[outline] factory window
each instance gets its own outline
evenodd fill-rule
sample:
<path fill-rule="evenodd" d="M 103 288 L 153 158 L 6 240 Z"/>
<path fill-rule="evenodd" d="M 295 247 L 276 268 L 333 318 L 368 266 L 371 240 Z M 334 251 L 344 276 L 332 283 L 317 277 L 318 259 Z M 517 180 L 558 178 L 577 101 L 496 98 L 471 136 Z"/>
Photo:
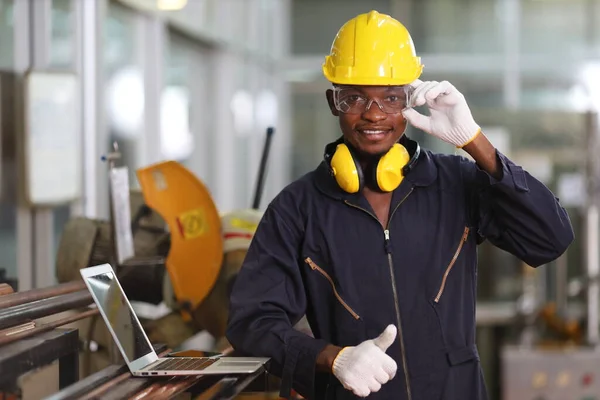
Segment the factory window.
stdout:
<path fill-rule="evenodd" d="M 12 68 L 13 62 L 13 44 L 14 38 L 13 5 L 14 7 L 13 0 L 2 0 L 0 3 L 0 69 L 7 69 Z"/>
<path fill-rule="evenodd" d="M 331 44 L 337 31 L 342 24 L 358 14 L 374 10 L 387 14 L 391 13 L 390 0 L 371 0 L 367 2 L 339 0 L 294 0 L 292 6 L 292 32 L 293 38 L 291 51 L 295 54 L 324 54 L 330 51 Z"/>
<path fill-rule="evenodd" d="M 52 0 L 51 14 L 50 21 L 51 27 L 50 44 L 48 58 L 49 67 L 64 68 L 68 70 L 73 70 L 76 63 L 75 40 L 75 14 L 73 9 L 71 0 Z M 57 250 L 60 242 L 62 232 L 71 215 L 70 210 L 70 205 L 68 204 L 53 208 L 54 249 Z"/>
<path fill-rule="evenodd" d="M 238 206 L 249 206 L 251 202 L 250 195 L 250 182 L 248 182 L 248 173 L 250 170 L 251 154 L 253 150 L 251 147 L 252 140 L 252 135 L 256 135 L 256 127 L 255 114 L 256 102 L 254 96 L 246 89 L 238 89 L 234 95 L 231 102 L 231 111 L 234 117 L 235 143 L 235 162 L 237 167 L 231 166 L 236 170 L 235 185 L 235 204 Z M 251 71 L 245 70 L 244 72 L 247 74 Z"/>
<path fill-rule="evenodd" d="M 0 126 L 0 255 L 0 282 L 4 282 L 8 278 L 16 278 L 17 274 L 16 233 L 16 200 L 13 195 L 16 185 L 15 179 L 17 166 L 14 149 L 14 141 L 12 135 L 7 134 L 11 127 L 6 124 L 10 122 L 6 119 Z M 12 69 L 13 63 L 13 45 L 14 37 L 13 0 L 2 0 L 0 4 L 0 69 Z M 4 112 L 0 106 L 0 112 Z M 0 122 L 3 116 L 0 115 Z"/>
<path fill-rule="evenodd" d="M 140 41 L 142 37 L 142 17 L 133 11 L 111 0 L 108 7 L 107 14 L 104 24 L 104 78 L 106 82 L 105 91 L 105 103 L 107 120 L 108 140 L 100 145 L 99 151 L 103 153 L 111 150 L 114 142 L 118 144 L 121 157 L 120 163 L 129 168 L 129 182 L 132 187 L 137 186 L 137 179 L 135 175 L 135 168 L 139 168 L 144 160 L 144 123 L 145 101 L 143 60 L 141 55 L 142 47 Z"/>
<path fill-rule="evenodd" d="M 16 236 L 17 222 L 17 190 L 18 186 L 17 177 L 18 163 L 16 149 L 15 120 L 11 117 L 14 113 L 14 102 L 5 100 L 14 93 L 7 91 L 7 87 L 14 85 L 14 81 L 10 80 L 8 76 L 0 76 L 0 85 L 3 85 L 0 101 L 0 256 L 0 283 L 5 282 L 7 277 L 13 279 L 17 277 L 17 240 Z"/>
<path fill-rule="evenodd" d="M 214 146 L 213 131 L 214 97 L 211 93 L 211 85 L 210 50 L 202 44 L 170 28 L 165 51 L 164 85 L 161 96 L 161 156 L 165 159 L 176 160 L 191 170 L 197 178 L 207 185 L 211 190 L 213 182 L 211 170 L 212 160 L 211 150 Z"/>
<path fill-rule="evenodd" d="M 571 0 L 567 2 L 557 2 L 522 0 L 521 5 L 521 50 L 523 54 L 556 54 L 558 60 L 580 54 L 584 54 L 590 44 L 591 37 L 589 33 L 594 32 L 594 12 L 597 2 L 582 0 Z"/>
<path fill-rule="evenodd" d="M 460 2 L 440 0 L 433 0 L 429 1 L 413 1 L 406 8 L 410 15 L 394 15 L 401 21 L 409 25 L 410 29 L 417 51 L 421 53 L 462 54 L 498 54 L 503 51 L 504 25 L 509 2 L 490 0 L 461 0 Z"/>
<path fill-rule="evenodd" d="M 326 86 L 321 86 L 316 84 L 309 88 L 303 85 L 298 84 L 293 86 L 292 108 L 293 112 L 293 120 L 292 171 L 293 178 L 297 178 L 314 169 L 322 159 L 324 147 L 327 143 L 332 142 L 341 135 L 337 119 L 330 112 L 325 95 Z"/>
<path fill-rule="evenodd" d="M 49 60 L 49 64 L 54 67 L 70 67 L 74 66 L 75 62 L 75 13 L 73 12 L 71 0 L 53 0 L 51 11 L 51 36 Z"/>

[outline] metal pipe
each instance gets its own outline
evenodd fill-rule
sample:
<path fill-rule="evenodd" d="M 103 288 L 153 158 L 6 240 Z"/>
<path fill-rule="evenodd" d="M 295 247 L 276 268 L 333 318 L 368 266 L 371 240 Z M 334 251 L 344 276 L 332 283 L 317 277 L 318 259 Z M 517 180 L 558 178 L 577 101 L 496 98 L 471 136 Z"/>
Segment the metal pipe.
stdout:
<path fill-rule="evenodd" d="M 568 251 L 556 260 L 555 279 L 555 286 L 557 313 L 562 319 L 567 318 L 568 312 Z"/>
<path fill-rule="evenodd" d="M 0 284 L 0 296 L 6 296 L 10 294 L 14 293 L 14 292 L 13 288 L 9 285 L 5 283 L 1 283 L 3 284 Z"/>
<path fill-rule="evenodd" d="M 0 309 L 11 307 L 39 300 L 80 291 L 86 289 L 85 283 L 82 281 L 74 281 L 50 287 L 29 290 L 27 291 L 13 293 L 0 297 Z"/>
<path fill-rule="evenodd" d="M 199 380 L 207 378 L 204 376 L 199 376 L 193 376 L 180 380 L 173 381 L 163 385 L 153 387 L 152 389 L 140 393 L 136 396 L 136 400 L 140 400 L 145 398 L 150 399 L 158 399 L 173 398 L 179 394 L 184 393 L 188 389 L 195 385 Z"/>
<path fill-rule="evenodd" d="M 80 398 L 79 400 L 84 400 L 93 399 L 100 395 L 104 393 L 113 387 L 133 376 L 129 371 L 117 376 L 113 379 L 107 382 L 102 385 L 97 387 Z M 171 349 L 167 349 L 157 355 L 160 357 L 163 357 L 171 351 Z"/>
<path fill-rule="evenodd" d="M 126 372 L 105 383 L 102 385 L 97 387 L 79 399 L 82 400 L 93 399 L 102 394 L 111 388 L 119 384 L 132 377 L 131 372 Z"/>
<path fill-rule="evenodd" d="M 259 209 L 263 191 L 266 173 L 266 166 L 268 158 L 273 135 L 275 130 L 272 126 L 267 129 L 265 142 L 259 168 L 257 181 L 255 191 L 254 199 L 252 205 L 252 209 Z"/>
<path fill-rule="evenodd" d="M 234 350 L 232 346 L 230 346 L 228 347 L 222 351 L 220 352 L 224 355 L 222 356 L 232 356 L 234 352 Z"/>
<path fill-rule="evenodd" d="M 153 396 L 160 392 L 162 393 L 164 385 L 164 384 L 155 383 L 140 392 L 136 393 L 135 396 L 130 397 L 130 400 L 138 400 L 150 398 L 149 396 Z"/>
<path fill-rule="evenodd" d="M 80 307 L 88 306 L 93 301 L 91 295 L 88 290 L 73 293 L 36 301 L 0 310 L 0 329 L 11 327 L 28 321 L 34 319 L 44 317 Z"/>
<path fill-rule="evenodd" d="M 598 155 L 600 151 L 600 136 L 598 120 L 598 112 L 589 111 L 587 117 L 586 148 L 587 152 L 586 163 L 587 191 L 587 200 L 585 220 L 585 236 L 586 242 L 585 249 L 586 275 L 590 282 L 587 288 L 587 343 L 593 346 L 598 345 L 600 341 L 600 283 L 597 278 L 600 274 L 600 252 L 599 248 L 600 238 L 599 227 L 600 185 L 600 163 Z"/>
<path fill-rule="evenodd" d="M 157 382 L 147 387 L 129 399 L 132 400 L 152 399 L 157 398 L 161 399 L 174 397 L 172 395 L 180 390 L 182 391 L 194 385 L 199 379 L 206 378 L 206 376 L 193 376 L 185 378 L 173 378 L 168 381 Z M 183 387 L 183 390 L 178 388 Z"/>
<path fill-rule="evenodd" d="M 90 309 L 90 310 L 54 321 L 48 323 L 34 328 L 30 330 L 11 335 L 0 337 L 0 346 L 1 346 L 32 336 L 49 331 L 58 327 L 98 314 L 99 310 L 97 309 Z"/>
<path fill-rule="evenodd" d="M 254 380 L 258 373 L 256 372 L 242 381 L 242 377 L 226 377 L 220 380 L 202 393 L 198 398 L 222 399 L 232 399 Z M 196 384 L 203 376 L 193 376 L 181 380 L 173 381 L 161 387 L 151 389 L 145 393 L 149 399 L 154 399 L 173 398 L 179 394 L 183 393 L 188 389 Z M 231 347 L 222 352 L 224 356 L 232 354 L 233 350 Z M 145 398 L 143 393 L 138 399 Z"/>
<path fill-rule="evenodd" d="M 587 289 L 588 314 L 587 329 L 588 343 L 592 345 L 598 345 L 600 341 L 600 317 L 599 313 L 600 299 L 600 285 L 597 279 L 600 269 L 600 256 L 598 246 L 600 239 L 598 236 L 599 211 L 597 206 L 593 205 L 588 208 L 586 215 L 586 260 L 588 277 L 592 280 Z"/>
<path fill-rule="evenodd" d="M 212 384 L 195 398 L 208 400 L 219 399 L 232 399 L 244 390 L 258 375 L 263 373 L 262 369 L 247 377 L 243 376 L 236 377 L 230 376 L 225 377 Z M 131 400 L 140 400 L 145 399 L 149 400 L 171 398 L 183 393 L 195 385 L 201 380 L 207 378 L 207 376 L 193 376 L 182 379 L 174 379 L 165 383 L 155 383 L 135 395 Z"/>
<path fill-rule="evenodd" d="M 196 397 L 194 398 L 197 400 L 230 400 L 235 398 L 255 380 L 260 375 L 265 373 L 264 367 L 246 376 L 240 376 L 232 377 L 234 376 L 225 377 L 217 382 L 213 386 Z M 170 392 L 169 395 L 172 396 L 182 392 Z"/>
<path fill-rule="evenodd" d="M 192 376 L 190 377 L 173 379 L 167 382 L 158 382 L 153 384 L 136 394 L 131 400 L 136 400 L 160 398 L 171 398 L 183 392 L 197 383 L 203 376 Z M 224 356 L 230 355 L 233 351 L 233 347 L 229 347 L 222 352 Z M 206 389 L 209 391 L 212 389 Z"/>

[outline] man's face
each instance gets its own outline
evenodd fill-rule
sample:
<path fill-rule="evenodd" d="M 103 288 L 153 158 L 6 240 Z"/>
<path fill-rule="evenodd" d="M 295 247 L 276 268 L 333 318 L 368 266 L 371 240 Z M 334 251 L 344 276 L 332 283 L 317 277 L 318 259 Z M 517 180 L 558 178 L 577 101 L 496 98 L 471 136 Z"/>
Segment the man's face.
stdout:
<path fill-rule="evenodd" d="M 406 107 L 408 99 L 405 87 L 371 86 L 340 86 L 327 90 L 326 94 L 332 114 L 339 117 L 340 126 L 345 139 L 350 144 L 363 155 L 377 155 L 387 152 L 400 138 L 403 134 L 407 123 L 401 111 Z"/>

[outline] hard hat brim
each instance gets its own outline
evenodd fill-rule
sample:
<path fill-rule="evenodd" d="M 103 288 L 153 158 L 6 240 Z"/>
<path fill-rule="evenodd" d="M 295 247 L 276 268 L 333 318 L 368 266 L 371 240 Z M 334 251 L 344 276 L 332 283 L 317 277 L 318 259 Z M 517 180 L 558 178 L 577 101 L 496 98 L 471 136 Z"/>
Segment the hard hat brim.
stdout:
<path fill-rule="evenodd" d="M 424 66 L 419 62 L 415 68 L 397 73 L 392 77 L 386 76 L 353 76 L 350 74 L 343 74 L 333 73 L 325 61 L 322 66 L 322 71 L 326 79 L 333 84 L 342 85 L 378 86 L 402 86 L 410 84 L 420 77 Z"/>

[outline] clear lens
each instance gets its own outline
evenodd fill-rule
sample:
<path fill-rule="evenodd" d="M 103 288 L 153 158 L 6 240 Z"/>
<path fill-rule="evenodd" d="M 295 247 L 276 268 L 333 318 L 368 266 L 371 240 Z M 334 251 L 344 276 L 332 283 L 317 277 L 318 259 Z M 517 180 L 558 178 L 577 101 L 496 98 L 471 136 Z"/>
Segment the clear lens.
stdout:
<path fill-rule="evenodd" d="M 410 95 L 412 91 L 410 86 L 393 86 L 384 88 L 378 96 L 373 98 L 369 97 L 358 87 L 334 87 L 334 103 L 337 109 L 342 113 L 355 114 L 361 114 L 365 112 L 375 103 L 384 113 L 393 114 L 399 113 L 410 105 Z"/>

